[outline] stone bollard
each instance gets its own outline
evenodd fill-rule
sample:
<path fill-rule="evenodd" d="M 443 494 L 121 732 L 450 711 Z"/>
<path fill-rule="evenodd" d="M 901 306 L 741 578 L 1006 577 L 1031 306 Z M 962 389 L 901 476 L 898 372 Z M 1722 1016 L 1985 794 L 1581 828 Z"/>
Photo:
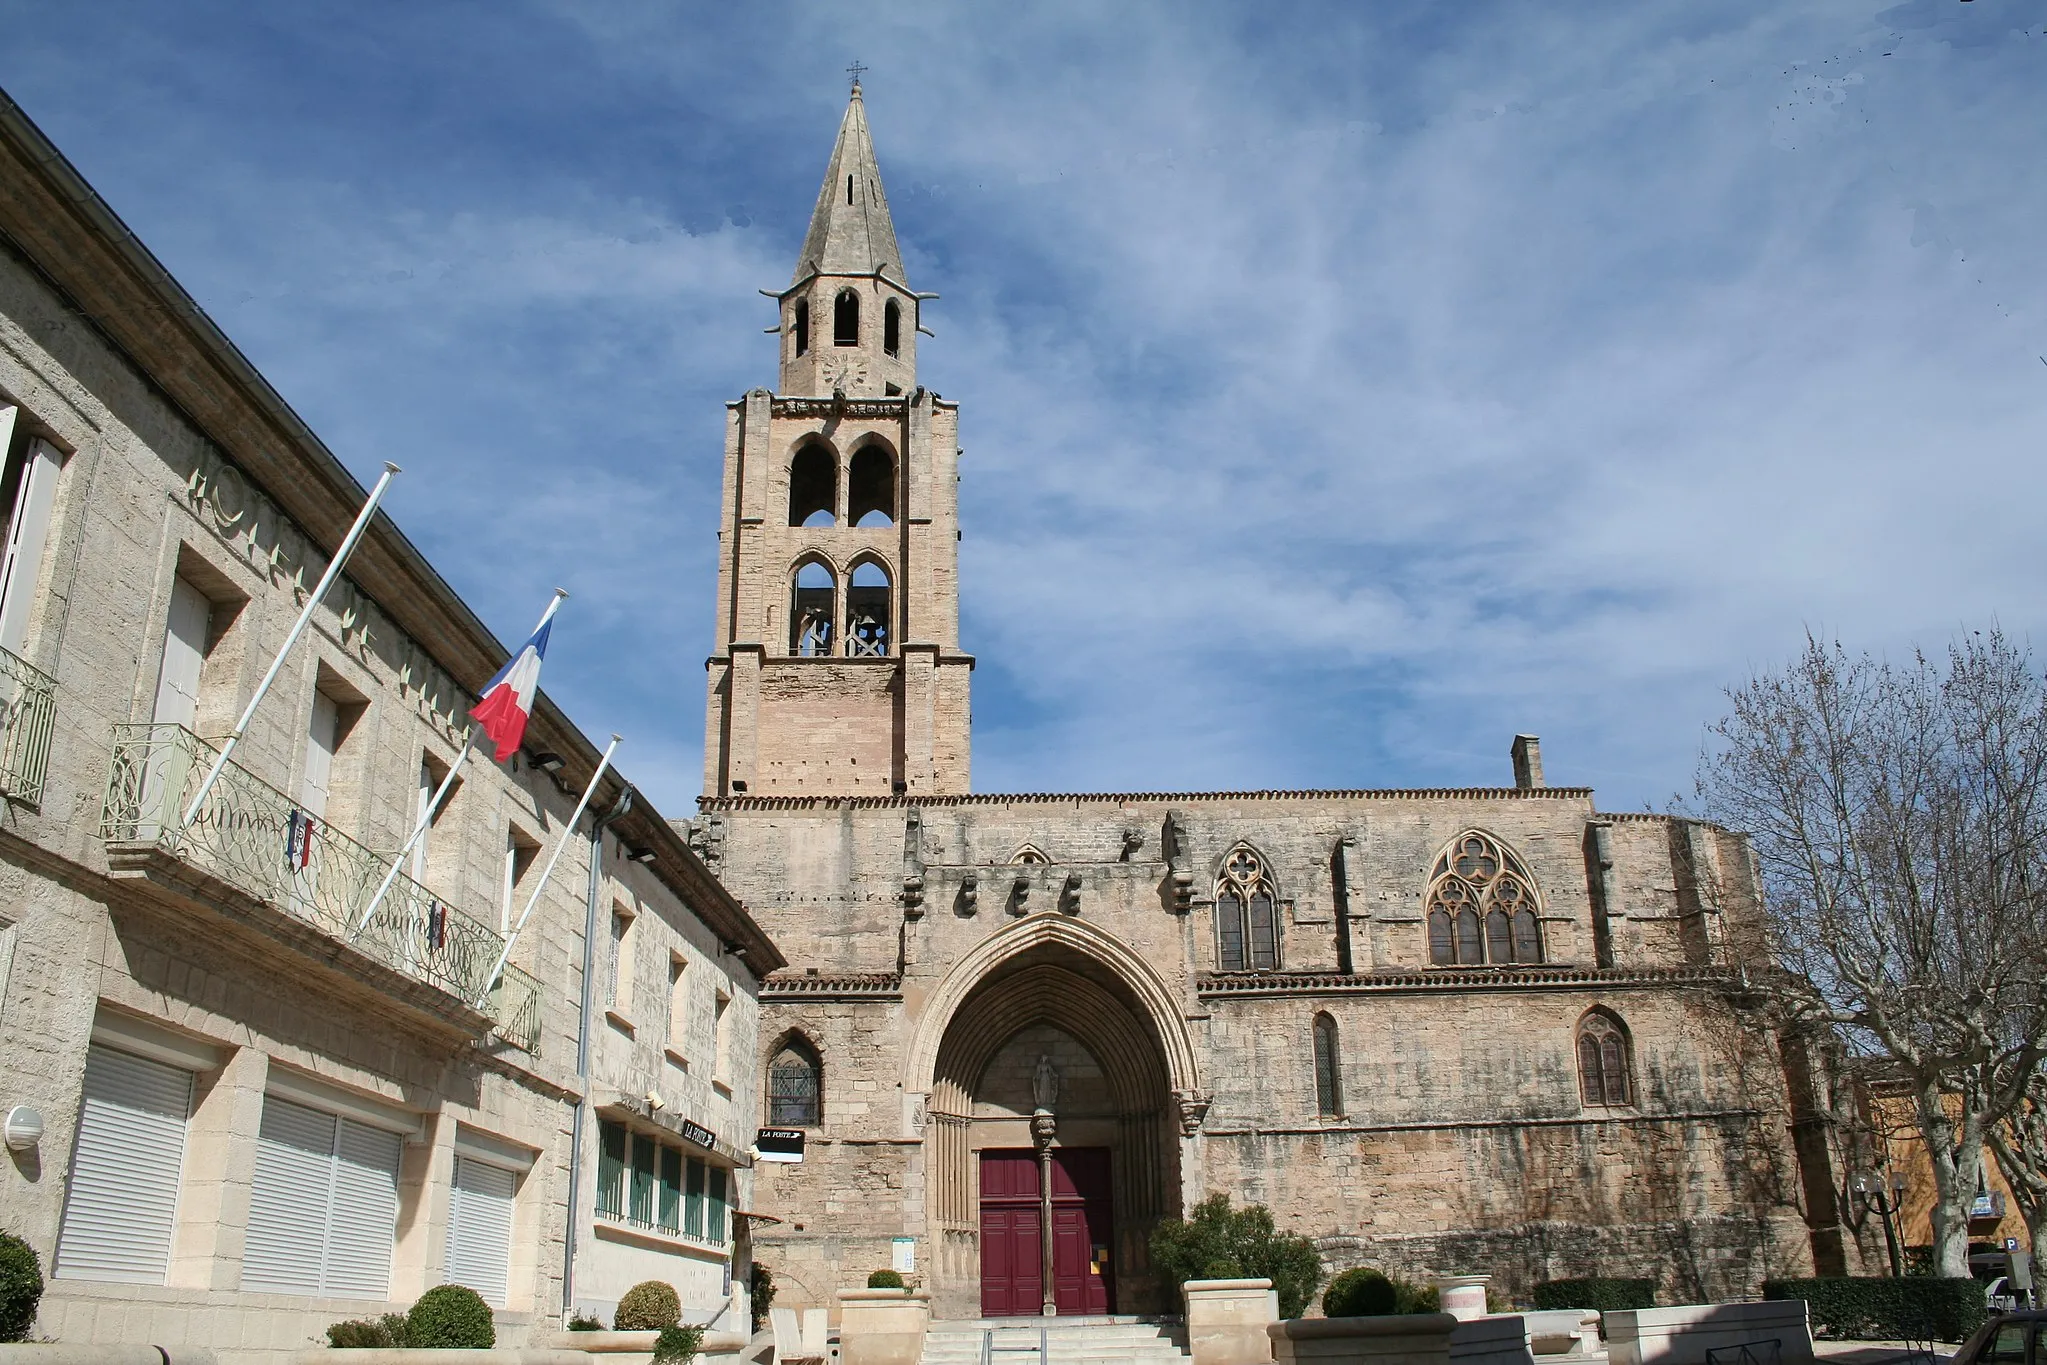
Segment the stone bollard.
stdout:
<path fill-rule="evenodd" d="M 930 1292 L 923 1290 L 892 1289 L 851 1289 L 837 1291 L 840 1308 L 840 1365 L 919 1365 L 930 1320 Z"/>
<path fill-rule="evenodd" d="M 1446 1313 L 1324 1319 L 1286 1319 L 1267 1326 L 1275 1361 L 1311 1361 L 1339 1365 L 1450 1365 L 1451 1334 L 1458 1320 Z"/>
<path fill-rule="evenodd" d="M 1462 1321 L 1474 1320 L 1487 1315 L 1486 1287 L 1491 1279 L 1489 1275 L 1437 1277 L 1440 1310 Z"/>
<path fill-rule="evenodd" d="M 1188 1281 L 1184 1287 L 1188 1344 L 1194 1365 L 1261 1365 L 1272 1360 L 1272 1341 L 1266 1329 L 1277 1320 L 1276 1305 L 1269 1278 Z"/>

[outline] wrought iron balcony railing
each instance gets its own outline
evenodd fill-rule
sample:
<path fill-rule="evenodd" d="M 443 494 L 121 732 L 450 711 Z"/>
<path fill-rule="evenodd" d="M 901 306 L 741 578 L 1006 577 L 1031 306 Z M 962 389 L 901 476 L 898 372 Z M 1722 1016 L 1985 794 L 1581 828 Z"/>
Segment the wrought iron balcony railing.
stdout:
<path fill-rule="evenodd" d="M 55 712 L 55 680 L 10 652 L 0 648 L 0 794 L 39 807 L 44 791 Z"/>
<path fill-rule="evenodd" d="M 438 898 L 410 876 L 399 874 L 365 924 L 363 914 L 390 865 L 393 854 L 377 852 L 301 810 L 294 801 L 230 761 L 188 825 L 184 809 L 219 751 L 183 727 L 172 725 L 117 725 L 100 836 L 110 846 L 154 846 L 390 967 L 475 1007 L 505 941 L 502 935 Z M 530 1051 L 539 1037 L 540 983 L 509 963 L 490 985 L 485 1009 L 500 1037 Z"/>

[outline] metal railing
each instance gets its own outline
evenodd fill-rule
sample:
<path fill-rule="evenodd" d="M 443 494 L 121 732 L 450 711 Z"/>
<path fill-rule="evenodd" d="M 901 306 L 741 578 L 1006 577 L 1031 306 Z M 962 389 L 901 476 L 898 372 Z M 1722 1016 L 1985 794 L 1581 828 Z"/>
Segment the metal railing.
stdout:
<path fill-rule="evenodd" d="M 153 845 L 397 970 L 471 1004 L 485 995 L 485 980 L 505 942 L 501 934 L 445 902 L 408 875 L 399 874 L 367 923 L 361 920 L 394 855 L 375 851 L 306 813 L 282 793 L 230 761 L 189 824 L 183 823 L 184 807 L 219 751 L 189 731 L 173 724 L 116 726 L 100 834 L 108 845 Z M 540 983 L 509 964 L 490 985 L 487 1010 L 500 1037 L 530 1051 L 539 1037 Z"/>
<path fill-rule="evenodd" d="M 56 682 L 52 678 L 5 649 L 0 649 L 0 794 L 39 807 L 44 791 L 54 720 Z"/>

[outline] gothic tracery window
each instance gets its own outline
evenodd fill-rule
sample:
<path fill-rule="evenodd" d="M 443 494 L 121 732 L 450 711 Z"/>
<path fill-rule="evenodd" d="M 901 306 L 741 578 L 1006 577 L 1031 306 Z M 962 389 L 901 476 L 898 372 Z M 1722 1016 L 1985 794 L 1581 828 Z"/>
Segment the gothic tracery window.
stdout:
<path fill-rule="evenodd" d="M 1615 1016 L 1596 1009 L 1588 1012 L 1580 1022 L 1577 1033 L 1577 1049 L 1583 1102 L 1588 1105 L 1626 1106 L 1633 1103 L 1628 1037 L 1625 1028 Z"/>
<path fill-rule="evenodd" d="M 1226 858 L 1215 896 L 1218 960 L 1221 970 L 1274 970 L 1278 964 L 1278 931 L 1275 893 L 1260 856 L 1242 845 Z"/>
<path fill-rule="evenodd" d="M 1532 879 L 1514 854 L 1493 837 L 1473 830 L 1459 837 L 1437 863 L 1432 874 L 1427 903 L 1427 925 L 1431 963 L 1438 966 L 1495 965 L 1538 963 L 1544 961 L 1538 899 Z"/>
<path fill-rule="evenodd" d="M 775 1056 L 769 1068 L 769 1122 L 771 1126 L 790 1127 L 816 1127 L 820 1120 L 820 1065 L 814 1052 L 801 1039 L 791 1038 Z"/>

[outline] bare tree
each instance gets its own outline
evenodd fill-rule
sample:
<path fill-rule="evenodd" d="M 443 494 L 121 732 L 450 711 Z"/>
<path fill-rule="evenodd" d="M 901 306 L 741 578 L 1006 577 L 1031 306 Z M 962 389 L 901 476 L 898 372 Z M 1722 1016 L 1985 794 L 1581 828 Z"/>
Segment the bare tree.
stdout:
<path fill-rule="evenodd" d="M 2035 1075 L 2026 1100 L 2001 1123 L 1990 1129 L 1990 1141 L 1999 1167 L 2025 1221 L 2028 1234 L 2029 1253 L 2036 1267 L 2047 1245 L 2047 1197 L 2047 1079 Z"/>
<path fill-rule="evenodd" d="M 1762 872 L 1778 1000 L 1798 1017 L 1834 1024 L 1854 1051 L 1884 1058 L 1907 1085 L 1935 1178 L 1934 1263 L 1939 1275 L 1967 1275 L 1967 1213 L 1981 1176 L 1984 1143 L 2016 1112 L 2047 1048 L 2047 996 L 2040 962 L 2047 945 L 2047 868 L 2047 693 L 2028 653 L 1994 631 L 1958 639 L 1941 664 L 1920 655 L 1900 666 L 1813 641 L 1784 673 L 1759 675 L 1728 693 L 1732 710 L 1712 728 L 1696 786 L 1710 816 L 1750 833 Z"/>

